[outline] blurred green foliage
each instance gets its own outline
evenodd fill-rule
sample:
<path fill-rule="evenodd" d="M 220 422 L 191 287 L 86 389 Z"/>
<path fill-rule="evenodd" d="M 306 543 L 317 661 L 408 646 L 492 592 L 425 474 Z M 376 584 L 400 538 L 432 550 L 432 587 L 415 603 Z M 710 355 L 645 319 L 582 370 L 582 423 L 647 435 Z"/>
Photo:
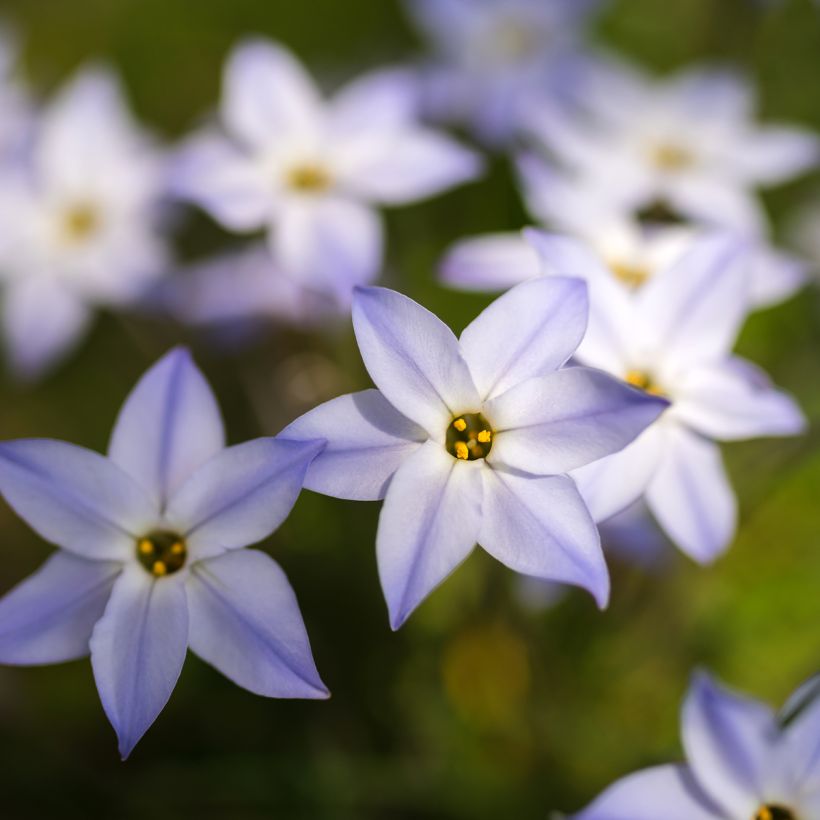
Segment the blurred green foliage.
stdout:
<path fill-rule="evenodd" d="M 346 503 L 305 493 L 283 528 L 265 545 L 284 566 L 299 596 L 320 670 L 334 694 L 330 703 L 266 701 L 243 691 L 191 656 L 168 707 L 125 765 L 120 763 L 86 661 L 40 669 L 0 668 L 0 813 L 5 818 L 207 818 L 303 820 L 495 820 L 545 818 L 552 809 L 576 810 L 616 777 L 643 765 L 678 757 L 677 712 L 692 666 L 705 664 L 737 686 L 778 703 L 820 663 L 820 436 L 815 426 L 800 440 L 760 441 L 726 448 L 742 507 L 742 528 L 729 556 L 705 570 L 672 553 L 670 572 L 654 576 L 614 563 L 612 605 L 604 614 L 580 591 L 542 612 L 522 607 L 513 575 L 478 553 L 429 600 L 398 635 L 390 632 L 376 574 L 373 544 L 379 505 Z M 25 64 L 34 87 L 48 91 L 85 60 L 104 59 L 120 68 L 140 116 L 167 139 L 178 137 L 216 102 L 221 61 L 236 38 L 254 32 L 287 42 L 330 84 L 364 68 L 414 57 L 420 47 L 394 0 L 198 0 L 1 0 L 0 10 L 25 36 Z M 146 318 L 105 317 L 71 362 L 40 387 L 23 387 L 5 380 L 0 397 L 3 437 L 52 436 L 103 449 L 118 406 L 140 373 L 173 343 L 189 342 L 220 397 L 232 442 L 276 431 L 311 403 L 368 384 L 349 331 L 314 338 L 272 330 L 248 351 L 222 351 L 178 327 Z M 820 18 L 807 0 L 762 12 L 743 0 L 624 0 L 613 5 L 600 26 L 600 39 L 662 71 L 699 59 L 733 60 L 748 68 L 760 84 L 764 114 L 820 127 Z M 486 179 L 433 201 L 390 214 L 388 280 L 461 328 L 489 299 L 445 292 L 432 279 L 436 261 L 450 242 L 468 233 L 520 227 L 526 220 L 505 163 L 497 161 Z M 788 304 L 751 318 L 739 348 L 798 396 L 813 420 L 820 418 L 820 328 L 817 290 L 812 287 Z M 3 506 L 0 588 L 6 589 L 37 567 L 50 550 Z M 185 254 L 203 253 L 225 239 L 204 217 L 191 217 L 182 228 Z M 778 224 L 817 187 L 817 179 L 800 181 L 767 197 Z"/>

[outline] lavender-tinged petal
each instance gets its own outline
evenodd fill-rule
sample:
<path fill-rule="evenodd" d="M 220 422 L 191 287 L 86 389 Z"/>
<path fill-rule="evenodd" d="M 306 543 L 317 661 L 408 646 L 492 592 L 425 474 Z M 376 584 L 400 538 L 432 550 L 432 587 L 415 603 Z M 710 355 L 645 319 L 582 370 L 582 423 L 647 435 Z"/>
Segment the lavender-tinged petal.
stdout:
<path fill-rule="evenodd" d="M 127 399 L 120 412 L 109 445 L 109 457 L 131 475 L 152 494 L 160 506 L 164 506 L 172 493 L 203 463 L 224 448 L 225 439 L 220 411 L 211 389 L 186 349 L 176 348 L 166 355 L 144 374 Z"/>
<path fill-rule="evenodd" d="M 772 752 L 777 733 L 777 727 L 774 712 L 763 704 L 721 688 L 706 674 L 698 673 L 694 678 L 682 711 L 682 736 L 688 762 L 698 783 L 717 805 L 730 817 L 753 817 L 760 804 L 765 782 L 773 761 Z"/>
<path fill-rule="evenodd" d="M 735 232 L 745 236 L 764 237 L 767 229 L 767 220 L 765 212 L 757 197 L 742 186 L 731 184 L 713 175 L 701 174 L 688 174 L 678 179 L 668 192 L 669 204 L 674 211 L 696 222 Z"/>
<path fill-rule="evenodd" d="M 114 583 L 122 568 L 122 564 L 105 561 L 91 561 L 58 551 L 34 573 L 0 598 L 0 664 L 33 665 L 57 663 L 86 656 L 89 651 L 89 642 L 94 626 L 103 614 Z"/>
<path fill-rule="evenodd" d="M 378 390 L 370 389 L 331 400 L 306 413 L 283 430 L 278 437 L 301 441 L 324 440 L 328 443 L 308 468 L 304 483 L 305 488 L 330 496 L 352 500 L 379 500 L 383 498 L 392 474 L 427 438 L 425 431 L 394 409 Z"/>
<path fill-rule="evenodd" d="M 673 542 L 684 552 L 699 563 L 708 563 L 714 560 L 728 548 L 736 530 L 737 516 L 737 502 L 726 474 L 718 445 L 681 426 L 670 424 L 664 431 L 662 455 L 646 492 L 647 504 L 658 522 Z"/>
<path fill-rule="evenodd" d="M 408 458 L 395 474 L 388 489 L 380 517 L 377 538 L 377 554 L 381 584 L 389 610 L 391 627 L 396 631 L 413 611 L 474 549 L 481 522 L 482 491 L 481 464 L 477 462 L 457 462 L 439 443 L 429 441 Z"/>
<path fill-rule="evenodd" d="M 540 275 L 540 265 L 536 252 L 519 233 L 499 233 L 479 236 L 459 241 L 448 250 L 439 268 L 439 277 L 444 284 L 458 289 L 486 291 L 504 290 Z"/>
<path fill-rule="evenodd" d="M 727 158 L 727 166 L 742 178 L 744 182 L 762 186 L 776 185 L 815 168 L 820 160 L 820 143 L 815 133 L 802 129 L 779 126 L 768 126 L 756 129 L 742 138 Z"/>
<path fill-rule="evenodd" d="M 562 474 L 621 450 L 632 441 L 662 413 L 669 404 L 664 400 L 649 396 L 602 372 L 580 367 L 570 367 L 543 377 L 530 379 L 487 403 L 483 412 L 495 431 L 489 458 L 491 462 L 539 475 Z"/>
<path fill-rule="evenodd" d="M 573 481 L 565 476 L 537 477 L 494 470 L 483 470 L 484 489 L 481 528 L 478 538 L 480 546 L 511 569 L 538 578 L 576 585 L 588 590 L 602 609 L 607 605 L 609 593 L 609 577 L 597 529 Z"/>
<path fill-rule="evenodd" d="M 754 248 L 751 263 L 749 293 L 750 300 L 753 306 L 763 308 L 776 305 L 790 298 L 806 285 L 811 267 L 811 262 L 763 244 Z"/>
<path fill-rule="evenodd" d="M 578 346 L 585 333 L 588 313 L 587 286 L 582 280 L 559 277 L 539 277 L 513 288 L 498 298 L 465 328 L 460 338 L 461 349 L 480 395 L 485 399 L 496 397 L 528 379 L 552 373 L 567 361 Z"/>
<path fill-rule="evenodd" d="M 288 441 L 271 438 L 261 438 L 225 449 L 207 462 L 190 477 L 170 498 L 165 515 L 166 520 L 185 534 L 189 550 L 193 558 L 200 559 L 258 542 L 276 530 L 290 512 L 298 497 L 309 464 L 325 444 L 321 441 Z"/>
<path fill-rule="evenodd" d="M 30 439 L 0 442 L 0 491 L 10 505 L 41 537 L 82 557 L 100 560 L 125 560 L 133 555 L 134 540 L 156 517 L 156 509 L 147 494 L 120 468 L 98 453 L 60 441 L 44 439 Z"/>
<path fill-rule="evenodd" d="M 372 379 L 388 401 L 401 413 L 427 430 L 431 437 L 443 440 L 449 422 L 456 413 L 475 412 L 479 409 L 480 400 L 466 363 L 461 354 L 457 340 L 450 329 L 434 315 L 404 295 L 383 288 L 366 288 L 357 290 L 353 306 L 353 323 L 362 357 Z"/>
<path fill-rule="evenodd" d="M 349 135 L 359 134 L 377 129 L 392 129 L 413 124 L 418 116 L 420 103 L 420 79 L 416 72 L 407 68 L 398 67 L 382 69 L 365 74 L 350 82 L 335 94 L 330 104 L 330 126 L 334 133 Z"/>
<path fill-rule="evenodd" d="M 94 629 L 90 643 L 92 666 L 97 687 L 105 711 L 118 736 L 120 754 L 125 760 L 165 706 L 176 684 L 184 662 L 188 640 L 188 612 L 184 583 L 179 575 L 155 580 L 138 564 L 126 568 L 115 584 L 104 614 Z"/>
<path fill-rule="evenodd" d="M 295 595 L 284 573 L 268 555 L 254 550 L 242 550 L 193 564 L 186 586 L 190 615 L 190 649 L 240 686 L 254 693 L 268 697 L 321 699 L 330 696 L 316 669 L 306 630 Z"/>

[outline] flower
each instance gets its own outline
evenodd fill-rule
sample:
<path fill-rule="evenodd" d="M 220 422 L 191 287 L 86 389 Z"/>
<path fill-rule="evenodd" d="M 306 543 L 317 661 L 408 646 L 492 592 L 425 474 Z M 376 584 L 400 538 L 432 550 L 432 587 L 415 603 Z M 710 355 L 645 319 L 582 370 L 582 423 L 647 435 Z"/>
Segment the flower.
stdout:
<path fill-rule="evenodd" d="M 160 713 L 176 684 L 188 647 L 240 686 L 268 697 L 325 698 L 328 693 L 318 676 L 294 593 L 279 566 L 262 551 L 238 549 L 267 537 L 286 517 L 298 497 L 307 466 L 322 444 L 262 438 L 225 449 L 221 417 L 213 393 L 185 350 L 171 351 L 145 374 L 124 404 L 113 432 L 107 457 L 71 444 L 45 438 L 0 442 L 0 494 L 40 536 L 62 548 L 37 571 L 0 600 L 0 662 L 21 665 L 54 663 L 90 655 L 96 684 L 106 713 L 118 735 L 120 751 L 124 759 Z"/>
<path fill-rule="evenodd" d="M 600 3 L 596 0 L 490 0 L 481 3 L 470 0 L 407 0 L 405 4 L 410 17 L 431 43 L 436 53 L 428 74 L 428 108 L 439 119 L 468 121 L 480 137 L 491 145 L 506 142 L 517 132 L 525 103 L 560 85 L 566 74 L 564 66 L 574 52 L 590 13 Z"/>
<path fill-rule="evenodd" d="M 182 150 L 173 177 L 176 194 L 199 204 L 224 226 L 239 233 L 268 228 L 270 246 L 278 268 L 313 289 L 322 290 L 349 307 L 352 286 L 374 280 L 382 264 L 383 228 L 374 204 L 397 205 L 419 200 L 477 176 L 481 164 L 477 156 L 443 135 L 420 126 L 416 120 L 417 96 L 416 81 L 406 70 L 387 70 L 366 75 L 342 88 L 330 101 L 324 101 L 314 83 L 291 53 L 274 43 L 257 40 L 241 44 L 230 56 L 225 70 L 221 117 L 223 130 L 211 128 L 193 138 Z"/>
<path fill-rule="evenodd" d="M 26 89 L 14 75 L 19 56 L 19 45 L 14 31 L 10 29 L 3 23 L 0 27 L 0 165 L 13 160 L 24 147 L 31 124 L 31 106 Z"/>
<path fill-rule="evenodd" d="M 764 820 L 809 820 L 820 817 L 820 701 L 816 701 L 786 724 L 765 704 L 733 692 L 717 684 L 705 673 L 694 675 L 682 712 L 680 729 L 687 762 L 649 768 L 618 781 L 587 808 L 575 816 L 575 820 Z"/>
<path fill-rule="evenodd" d="M 653 219 L 677 216 L 755 235 L 765 234 L 766 216 L 754 192 L 757 187 L 779 184 L 817 165 L 819 154 L 817 137 L 807 130 L 774 125 L 760 126 L 755 122 L 753 91 L 743 78 L 723 71 L 695 68 L 661 81 L 645 76 L 636 69 L 610 61 L 586 71 L 586 80 L 580 80 L 575 108 L 534 104 L 526 116 L 533 134 L 581 184 L 596 185 L 602 196 L 620 203 L 623 209 Z"/>
<path fill-rule="evenodd" d="M 39 117 L 33 139 L 21 160 L 3 169 L 0 188 L 0 273 L 4 287 L 2 328 L 12 365 L 18 374 L 32 378 L 41 374 L 78 342 L 90 323 L 94 305 L 122 305 L 136 301 L 167 264 L 167 251 L 156 227 L 164 186 L 162 156 L 138 129 L 125 108 L 120 87 L 112 74 L 100 69 L 81 70 Z"/>
<path fill-rule="evenodd" d="M 579 280 L 543 277 L 515 287 L 480 314 L 457 339 L 444 323 L 406 296 L 381 288 L 358 289 L 353 302 L 353 323 L 359 347 L 370 376 L 378 388 L 336 398 L 303 415 L 281 433 L 286 438 L 327 440 L 327 447 L 309 469 L 304 486 L 327 495 L 356 500 L 383 500 L 376 545 L 380 577 L 393 628 L 398 629 L 418 604 L 468 556 L 476 543 L 515 571 L 586 587 L 603 607 L 608 597 L 609 581 L 596 529 L 573 483 L 564 473 L 622 448 L 661 413 L 667 402 L 644 394 L 600 372 L 583 368 L 561 368 L 583 337 L 588 307 L 585 284 Z"/>
<path fill-rule="evenodd" d="M 806 422 L 792 398 L 772 387 L 767 377 L 750 363 L 730 353 L 748 309 L 744 243 L 729 235 L 704 235 L 678 262 L 654 277 L 641 289 L 630 292 L 617 285 L 612 277 L 584 247 L 567 238 L 531 232 L 546 267 L 563 276 L 573 271 L 590 283 L 590 318 L 588 331 L 576 353 L 577 362 L 609 372 L 648 393 L 665 396 L 672 404 L 664 415 L 623 451 L 582 468 L 573 474 L 596 520 L 603 521 L 643 497 L 663 530 L 686 553 L 699 562 L 708 562 L 726 549 L 736 527 L 736 502 L 715 441 L 730 441 L 768 435 L 793 435 L 801 432 Z"/>

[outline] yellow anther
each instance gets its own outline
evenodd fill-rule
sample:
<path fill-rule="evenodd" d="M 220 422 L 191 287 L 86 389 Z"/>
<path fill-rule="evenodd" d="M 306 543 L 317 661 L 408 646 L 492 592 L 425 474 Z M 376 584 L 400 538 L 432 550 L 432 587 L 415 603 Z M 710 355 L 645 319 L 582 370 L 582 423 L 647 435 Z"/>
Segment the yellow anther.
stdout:
<path fill-rule="evenodd" d="M 463 460 L 468 460 L 470 452 L 466 443 L 461 441 L 455 442 L 455 453 L 457 458 Z"/>
<path fill-rule="evenodd" d="M 466 430 L 467 426 L 465 419 L 459 418 L 453 421 L 453 426 L 457 431 L 462 432 Z"/>
<path fill-rule="evenodd" d="M 779 805 L 770 804 L 761 806 L 755 814 L 752 820 L 796 820 L 796 815 L 790 808 Z"/>
<path fill-rule="evenodd" d="M 658 168 L 668 171 L 679 171 L 693 164 L 694 159 L 691 153 L 687 148 L 671 143 L 662 143 L 657 145 L 652 149 L 651 154 L 653 161 Z"/>
<path fill-rule="evenodd" d="M 290 170 L 287 175 L 287 181 L 290 187 L 298 191 L 309 193 L 314 193 L 323 191 L 330 187 L 332 182 L 332 178 L 327 170 L 321 166 L 316 164 L 307 163 L 295 167 Z"/>
<path fill-rule="evenodd" d="M 649 374 L 644 371 L 638 370 L 631 370 L 626 373 L 624 378 L 626 382 L 639 389 L 651 395 L 664 397 L 665 391 L 655 382 Z"/>
<path fill-rule="evenodd" d="M 182 555 L 185 551 L 185 547 L 183 543 L 178 541 L 173 544 L 171 548 L 171 552 L 175 555 Z"/>
<path fill-rule="evenodd" d="M 635 265 L 624 264 L 616 262 L 611 262 L 609 266 L 612 273 L 619 281 L 631 288 L 637 288 L 644 284 L 650 276 L 649 271 L 639 266 Z"/>
<path fill-rule="evenodd" d="M 154 547 L 152 541 L 148 539 L 140 539 L 138 546 L 139 552 L 144 555 L 149 555 L 154 551 Z"/>
<path fill-rule="evenodd" d="M 165 530 L 156 530 L 136 539 L 135 549 L 136 559 L 143 568 L 154 577 L 160 577 L 176 573 L 185 566 L 187 559 L 187 546 L 183 537 L 176 532 Z"/>
<path fill-rule="evenodd" d="M 162 561 L 155 561 L 152 566 L 152 573 L 156 576 L 160 577 L 167 574 L 167 568 L 166 564 Z"/>
<path fill-rule="evenodd" d="M 478 433 L 477 438 L 477 442 L 484 444 L 489 443 L 492 439 L 492 432 L 489 430 L 483 430 Z"/>

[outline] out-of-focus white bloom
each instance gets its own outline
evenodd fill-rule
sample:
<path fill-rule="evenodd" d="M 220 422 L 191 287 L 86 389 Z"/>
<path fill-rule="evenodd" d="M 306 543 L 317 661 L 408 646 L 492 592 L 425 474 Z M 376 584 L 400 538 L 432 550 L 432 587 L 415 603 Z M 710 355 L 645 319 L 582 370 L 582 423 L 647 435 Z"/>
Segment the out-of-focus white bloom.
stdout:
<path fill-rule="evenodd" d="M 405 70 L 386 70 L 367 75 L 345 86 L 332 99 L 325 101 L 313 81 L 290 52 L 272 42 L 254 41 L 241 44 L 227 61 L 220 114 L 223 131 L 208 130 L 194 137 L 182 150 L 173 179 L 177 194 L 198 204 L 229 230 L 245 233 L 266 229 L 277 268 L 310 288 L 330 294 L 349 309 L 353 286 L 375 280 L 383 259 L 383 227 L 376 205 L 398 205 L 420 200 L 477 176 L 480 166 L 479 157 L 438 132 L 423 127 L 417 122 L 418 91 L 416 78 Z"/>
<path fill-rule="evenodd" d="M 167 250 L 156 229 L 164 180 L 163 157 L 137 127 L 127 110 L 118 81 L 105 69 L 88 69 L 79 73 L 40 115 L 32 141 L 21 159 L 4 170 L 0 190 L 0 273 L 4 286 L 2 329 L 12 366 L 21 376 L 35 377 L 57 362 L 79 339 L 89 323 L 94 305 L 125 305 L 139 297 L 149 283 L 167 267 Z"/>
<path fill-rule="evenodd" d="M 563 69 L 574 50 L 592 8 L 601 4 L 596 0 L 407 0 L 405 4 L 411 17 L 430 41 L 437 55 L 428 73 L 428 106 L 432 115 L 439 119 L 469 122 L 481 138 L 494 144 L 505 141 L 515 133 L 520 121 L 521 107 L 533 96 L 540 97 L 567 73 Z"/>
<path fill-rule="evenodd" d="M 12 159 L 23 146 L 31 123 L 30 103 L 25 88 L 15 75 L 18 55 L 18 45 L 13 31 L 0 25 L 0 165 Z"/>
<path fill-rule="evenodd" d="M 566 169 L 621 205 L 622 209 L 650 216 L 665 211 L 696 221 L 765 236 L 766 216 L 755 194 L 756 188 L 781 183 L 816 165 L 819 157 L 817 136 L 800 128 L 756 124 L 753 88 L 741 77 L 720 70 L 692 69 L 663 80 L 653 79 L 633 68 L 611 62 L 589 66 L 580 81 L 574 107 L 540 104 L 530 107 L 527 117 L 531 131 Z"/>

